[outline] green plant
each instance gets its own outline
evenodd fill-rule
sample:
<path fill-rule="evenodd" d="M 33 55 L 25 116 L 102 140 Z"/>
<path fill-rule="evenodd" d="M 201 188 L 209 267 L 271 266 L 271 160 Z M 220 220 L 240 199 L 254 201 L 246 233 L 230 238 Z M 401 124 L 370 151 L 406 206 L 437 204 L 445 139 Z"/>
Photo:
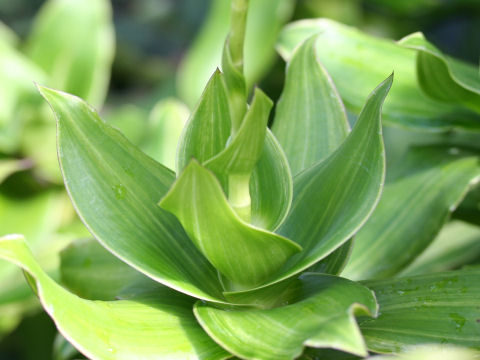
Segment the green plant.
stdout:
<path fill-rule="evenodd" d="M 65 183 L 77 212 L 96 239 L 115 256 L 105 252 L 95 240 L 77 242 L 62 253 L 62 282 L 80 297 L 65 290 L 44 273 L 19 235 L 9 235 L 0 240 L 0 256 L 22 267 L 31 286 L 65 338 L 87 356 L 94 359 L 165 359 L 182 358 L 219 359 L 235 357 L 250 359 L 330 358 L 320 348 L 332 348 L 365 357 L 368 351 L 384 353 L 397 352 L 410 345 L 432 342 L 450 343 L 479 349 L 478 295 L 480 291 L 479 268 L 399 278 L 394 278 L 428 245 L 474 181 L 480 177 L 479 158 L 474 152 L 442 146 L 413 148 L 382 191 L 386 171 L 381 121 L 382 105 L 392 84 L 393 74 L 372 91 L 351 131 L 340 96 L 316 55 L 317 34 L 302 41 L 289 60 L 285 88 L 277 107 L 271 132 L 267 127 L 272 101 L 258 88 L 247 107 L 247 88 L 243 74 L 243 43 L 248 0 L 233 1 L 232 30 L 224 48 L 221 71 L 215 71 L 183 132 L 178 147 L 176 173 L 142 153 L 119 132 L 102 121 L 91 107 L 77 97 L 40 86 L 40 90 L 57 117 L 59 158 Z M 406 248 L 403 240 L 419 228 L 418 241 Z M 337 276 L 342 273 L 353 279 L 377 279 L 358 282 Z M 347 262 L 355 240 L 360 245 L 353 248 L 351 262 Z M 457 101 L 464 103 L 462 90 Z"/>

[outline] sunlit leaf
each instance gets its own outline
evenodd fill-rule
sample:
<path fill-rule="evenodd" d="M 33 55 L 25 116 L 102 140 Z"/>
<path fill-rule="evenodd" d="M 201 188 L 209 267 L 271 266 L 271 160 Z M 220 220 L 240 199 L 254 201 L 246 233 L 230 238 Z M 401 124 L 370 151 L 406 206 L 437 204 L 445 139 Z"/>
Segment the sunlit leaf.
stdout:
<path fill-rule="evenodd" d="M 372 88 L 382 80 L 390 71 L 395 71 L 395 82 L 383 109 L 384 121 L 406 127 L 414 127 L 429 130 L 448 130 L 454 127 L 472 128 L 478 130 L 480 122 L 478 116 L 446 103 L 434 100 L 424 94 L 419 85 L 416 78 L 416 53 L 401 46 L 390 40 L 383 39 L 365 34 L 354 28 L 326 19 L 316 19 L 298 21 L 287 26 L 281 33 L 277 47 L 279 52 L 286 60 L 290 59 L 295 48 L 306 39 L 318 33 L 317 48 L 317 56 L 332 78 L 347 108 L 354 113 L 358 113 Z"/>
<path fill-rule="evenodd" d="M 272 309 L 237 310 L 233 309 L 223 310 L 197 301 L 194 310 L 197 318 L 204 329 L 212 338 L 230 352 L 242 358 L 271 360 L 294 359 L 302 353 L 304 346 L 319 347 L 332 347 L 361 355 L 366 355 L 365 345 L 355 320 L 354 314 L 376 314 L 376 301 L 371 291 L 359 284 L 338 277 L 316 274 L 307 274 L 302 276 L 298 291 L 289 304 Z"/>
<path fill-rule="evenodd" d="M 169 191 L 159 204 L 163 208 L 175 214 L 196 246 L 221 273 L 238 289 L 254 287 L 260 285 L 277 271 L 289 257 L 300 251 L 301 247 L 289 240 L 278 235 L 251 226 L 240 219 L 228 202 L 218 181 L 212 173 L 193 160 L 185 169 Z"/>
<path fill-rule="evenodd" d="M 342 275 L 355 279 L 366 279 L 378 277 L 387 277 L 397 273 L 410 263 L 430 244 L 445 222 L 448 216 L 465 195 L 472 183 L 478 181 L 480 174 L 480 161 L 477 155 L 446 147 L 420 147 L 411 150 L 396 171 L 397 177 L 386 184 L 379 204 L 369 220 L 356 235 L 354 249 L 350 260 Z"/>
<path fill-rule="evenodd" d="M 303 251 L 290 259 L 276 277 L 268 283 L 278 282 L 308 268 L 334 251 L 349 239 L 367 219 L 377 204 L 383 183 L 385 170 L 384 157 L 384 148 L 381 133 L 381 107 L 393 80 L 392 75 L 376 88 L 368 100 L 353 130 L 344 142 L 331 156 L 299 174 L 294 181 L 294 196 L 291 210 L 283 225 L 279 228 L 278 233 L 292 239 L 303 247 Z"/>
<path fill-rule="evenodd" d="M 27 271 L 34 281 L 38 294 L 44 308 L 55 322 L 57 327 L 64 337 L 89 358 L 107 360 L 112 359 L 130 359 L 134 358 L 151 359 L 167 358 L 172 359 L 224 359 L 229 357 L 227 353 L 212 341 L 203 331 L 196 321 L 191 311 L 193 299 L 161 285 L 153 292 L 134 299 L 108 302 L 84 300 L 63 289 L 46 274 L 36 262 L 21 236 L 12 235 L 0 239 L 0 258 L 13 262 Z"/>
<path fill-rule="evenodd" d="M 285 87 L 277 106 L 273 127 L 273 131 L 286 153 L 293 175 L 298 173 L 330 155 L 341 144 L 348 134 L 349 126 L 342 102 L 331 79 L 317 58 L 315 46 L 317 36 L 313 36 L 304 42 L 296 51 L 288 64 Z"/>
<path fill-rule="evenodd" d="M 177 157 L 177 172 L 180 172 L 188 163 L 193 158 L 197 159 L 201 164 L 218 154 L 223 150 L 230 135 L 231 121 L 227 96 L 222 73 L 216 71 L 212 76 L 204 91 L 198 104 L 187 123 L 179 141 Z"/>
<path fill-rule="evenodd" d="M 417 73 L 419 84 L 427 95 L 435 99 L 449 103 L 460 103 L 480 113 L 480 73 L 478 67 L 468 64 L 445 55 L 431 43 L 427 41 L 422 33 L 418 32 L 399 40 L 399 44 L 408 48 L 418 51 L 417 58 Z"/>
<path fill-rule="evenodd" d="M 215 270 L 201 254 L 189 239 L 176 218 L 156 205 L 171 185 L 175 177 L 174 173 L 151 159 L 126 140 L 120 133 L 103 122 L 94 110 L 81 100 L 71 95 L 46 88 L 41 88 L 42 95 L 47 99 L 55 113 L 58 124 L 58 140 L 59 158 L 66 185 L 77 212 L 92 233 L 104 246 L 121 259 L 146 275 L 175 289 L 194 296 L 215 301 L 221 298 L 221 287 Z"/>

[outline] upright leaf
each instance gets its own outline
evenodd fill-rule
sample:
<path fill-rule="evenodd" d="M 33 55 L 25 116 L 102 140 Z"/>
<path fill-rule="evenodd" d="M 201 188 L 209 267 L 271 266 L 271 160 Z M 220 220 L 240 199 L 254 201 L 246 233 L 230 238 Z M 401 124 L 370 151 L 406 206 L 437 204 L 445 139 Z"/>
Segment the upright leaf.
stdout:
<path fill-rule="evenodd" d="M 174 173 L 151 159 L 126 140 L 120 133 L 103 122 L 94 110 L 81 100 L 71 95 L 45 88 L 41 88 L 42 95 L 47 99 L 55 113 L 58 124 L 58 152 L 66 186 L 77 212 L 92 234 L 108 249 L 125 262 L 157 281 L 190 295 L 214 301 L 221 298 L 221 287 L 215 270 L 194 246 L 175 217 L 155 205 L 166 192 L 174 180 Z"/>
<path fill-rule="evenodd" d="M 159 204 L 163 208 L 173 213 L 180 221 L 190 237 L 202 254 L 231 282 L 234 289 L 241 289 L 254 287 L 262 284 L 280 268 L 290 256 L 300 251 L 301 247 L 289 240 L 278 235 L 251 226 L 240 219 L 228 202 L 218 181 L 213 174 L 193 160 L 186 168 Z"/>
<path fill-rule="evenodd" d="M 281 33 L 277 47 L 284 59 L 290 59 L 295 48 L 305 40 L 313 35 L 318 34 L 317 47 L 317 56 L 332 78 L 348 110 L 355 113 L 359 112 L 371 89 L 383 79 L 386 73 L 394 70 L 396 79 L 388 98 L 383 109 L 383 113 L 385 122 L 409 127 L 422 128 L 428 130 L 441 130 L 446 131 L 454 127 L 458 127 L 479 130 L 479 115 L 460 109 L 450 104 L 435 100 L 424 94 L 419 85 L 416 78 L 416 66 L 415 53 L 389 40 L 368 35 L 354 28 L 326 19 L 313 19 L 299 21 L 288 25 Z"/>
<path fill-rule="evenodd" d="M 354 314 L 376 314 L 376 301 L 371 291 L 359 284 L 340 278 L 317 274 L 307 274 L 302 277 L 296 295 L 290 304 L 272 309 L 237 310 L 233 309 L 223 310 L 201 302 L 195 304 L 194 312 L 198 320 L 207 333 L 218 343 L 233 354 L 242 358 L 252 359 L 279 360 L 296 358 L 302 353 L 304 346 L 323 348 L 332 347 L 363 356 L 367 354 L 364 342 L 355 320 Z"/>
<path fill-rule="evenodd" d="M 374 291 L 380 306 L 380 315 L 376 320 L 366 319 L 359 322 L 369 350 L 376 352 L 398 352 L 408 346 L 423 344 L 430 344 L 457 345 L 480 349 L 479 335 L 480 331 L 480 314 L 478 308 L 478 301 L 480 294 L 480 270 L 465 270 L 397 279 L 390 279 L 366 282 L 366 285 Z"/>
<path fill-rule="evenodd" d="M 33 257 L 22 237 L 13 235 L 0 239 L 0 258 L 13 262 L 24 269 L 32 280 L 44 308 L 54 321 L 61 334 L 87 357 L 96 360 L 130 359 L 135 358 L 149 359 L 170 358 L 215 359 L 225 359 L 230 356 L 206 335 L 195 320 L 191 310 L 193 299 L 162 286 L 153 292 L 134 299 L 108 302 L 84 300 L 72 294 L 61 287 L 45 274 Z"/>
<path fill-rule="evenodd" d="M 289 211 L 293 195 L 293 181 L 288 162 L 282 148 L 269 129 L 267 129 L 264 147 L 257 164 L 253 171 L 250 181 L 251 211 L 251 223 L 258 227 L 269 230 L 275 230 L 283 223 Z"/>
<path fill-rule="evenodd" d="M 381 107 L 393 80 L 392 75 L 376 88 L 368 100 L 353 130 L 341 146 L 326 159 L 299 174 L 294 181 L 294 196 L 291 211 L 278 232 L 288 238 L 292 238 L 303 247 L 303 251 L 288 261 L 277 280 L 283 279 L 307 268 L 324 258 L 342 245 L 354 234 L 370 215 L 379 200 L 385 174 L 384 149 L 381 133 Z"/>
<path fill-rule="evenodd" d="M 251 175 L 261 156 L 264 145 L 269 115 L 273 102 L 261 90 L 255 89 L 254 97 L 251 105 L 241 123 L 241 125 L 234 133 L 232 125 L 232 140 L 224 150 L 206 162 L 205 166 L 214 172 L 223 185 L 228 196 L 229 201 L 240 216 L 249 222 L 251 221 L 251 206 L 250 183 Z"/>
<path fill-rule="evenodd" d="M 417 73 L 419 84 L 427 95 L 435 99 L 449 103 L 459 103 L 471 108 L 477 112 L 480 112 L 480 73 L 478 67 L 463 62 L 446 56 L 438 49 L 434 45 L 427 41 L 422 33 L 418 32 L 406 37 L 400 40 L 398 44 L 417 51 Z"/>
<path fill-rule="evenodd" d="M 369 220 L 356 235 L 353 253 L 343 275 L 355 279 L 366 279 L 378 277 L 386 277 L 396 274 L 415 259 L 432 241 L 454 209 L 465 195 L 471 183 L 480 179 L 480 168 L 479 157 L 474 154 L 463 153 L 458 149 L 439 147 L 426 147 L 411 150 L 403 162 L 403 166 L 398 169 L 398 177 L 386 185 L 379 204 Z"/>
<path fill-rule="evenodd" d="M 329 75 L 318 60 L 315 47 L 317 36 L 315 35 L 305 41 L 294 53 L 288 64 L 284 89 L 276 109 L 276 113 L 272 129 L 286 154 L 293 174 L 295 175 L 331 154 L 341 144 L 348 134 L 349 126 L 342 102 Z"/>
<path fill-rule="evenodd" d="M 230 135 L 231 125 L 231 121 L 227 96 L 222 73 L 217 70 L 212 76 L 204 91 L 200 100 L 196 108 L 189 119 L 179 140 L 177 158 L 177 171 L 179 174 L 188 163 L 192 157 L 203 163 L 218 154 L 223 150 Z"/>
<path fill-rule="evenodd" d="M 110 69 L 114 53 L 114 31 L 113 27 L 110 2 L 106 0 L 84 0 L 80 1 L 60 0 L 49 0 L 43 7 L 34 24 L 32 32 L 27 42 L 26 54 L 50 76 L 49 85 L 74 94 L 85 99 L 96 106 L 100 106 L 103 102 L 107 92 L 110 75 Z"/>

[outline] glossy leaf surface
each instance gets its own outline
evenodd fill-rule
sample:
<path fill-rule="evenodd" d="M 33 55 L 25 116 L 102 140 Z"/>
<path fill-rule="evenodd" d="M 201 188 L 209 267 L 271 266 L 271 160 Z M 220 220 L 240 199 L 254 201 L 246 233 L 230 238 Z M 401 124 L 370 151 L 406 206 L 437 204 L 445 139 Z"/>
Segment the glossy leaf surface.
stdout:
<path fill-rule="evenodd" d="M 159 204 L 163 208 L 171 212 L 179 219 L 189 236 L 198 248 L 214 266 L 236 286 L 242 288 L 247 288 L 260 285 L 280 268 L 290 256 L 300 251 L 301 247 L 289 240 L 278 235 L 253 227 L 240 219 L 229 204 L 218 181 L 212 173 L 193 160 L 182 173 L 169 191 Z"/>
<path fill-rule="evenodd" d="M 228 354 L 211 340 L 203 331 L 196 321 L 191 311 L 193 299 L 160 285 L 157 290 L 134 299 L 108 302 L 84 300 L 72 294 L 61 287 L 45 274 L 33 257 L 22 237 L 13 235 L 0 239 L 0 257 L 16 264 L 26 270 L 32 278 L 43 306 L 55 322 L 57 327 L 64 337 L 78 348 L 87 357 L 95 360 L 124 359 L 140 358 L 145 359 L 186 359 L 228 359 Z"/>
<path fill-rule="evenodd" d="M 397 170 L 397 178 L 386 184 L 379 204 L 369 220 L 356 235 L 353 253 L 343 275 L 355 279 L 366 279 L 378 277 L 387 277 L 397 273 L 414 260 L 414 258 L 430 244 L 445 222 L 448 216 L 466 194 L 471 183 L 477 181 L 480 176 L 480 166 L 479 157 L 474 154 L 463 153 L 457 148 L 434 147 L 412 149 Z"/>
<path fill-rule="evenodd" d="M 197 319 L 208 334 L 230 352 L 242 358 L 273 360 L 293 359 L 301 354 L 304 346 L 319 347 L 332 347 L 361 355 L 366 355 L 365 346 L 354 317 L 354 313 L 376 314 L 376 301 L 371 291 L 359 284 L 338 277 L 316 274 L 307 274 L 302 276 L 297 295 L 290 304 L 272 309 L 260 310 L 222 310 L 197 301 L 194 309 Z"/>
<path fill-rule="evenodd" d="M 317 37 L 313 36 L 305 41 L 295 52 L 289 62 L 287 69 L 286 81 L 283 92 L 276 109 L 276 113 L 272 129 L 286 154 L 293 174 L 295 175 L 331 154 L 345 139 L 350 129 L 342 102 L 329 75 L 318 60 L 315 47 Z"/>
<path fill-rule="evenodd" d="M 480 270 L 464 270 L 396 279 L 390 279 L 365 282 L 367 286 L 375 292 L 380 308 L 380 315 L 376 320 L 366 319 L 360 322 L 362 333 L 365 337 L 369 350 L 377 352 L 397 352 L 410 345 L 416 345 L 424 343 L 450 344 L 480 349 L 479 335 L 480 331 L 480 319 L 478 307 L 478 299 L 480 295 Z"/>
<path fill-rule="evenodd" d="M 287 60 L 291 58 L 294 49 L 303 41 L 313 35 L 318 34 L 317 53 L 319 59 L 332 78 L 347 108 L 354 113 L 358 113 L 371 89 L 391 72 L 395 70 L 395 82 L 383 109 L 384 121 L 406 127 L 416 127 L 431 131 L 446 130 L 456 127 L 478 129 L 480 121 L 476 115 L 440 101 L 432 99 L 423 93 L 416 79 L 416 54 L 392 41 L 371 36 L 361 32 L 354 28 L 326 19 L 315 19 L 298 21 L 287 26 L 281 33 L 277 47 L 281 55 Z"/>
<path fill-rule="evenodd" d="M 126 140 L 120 133 L 103 122 L 92 108 L 77 97 L 45 88 L 40 89 L 54 111 L 58 122 L 58 141 L 59 157 L 67 189 L 78 214 L 98 241 L 122 260 L 148 276 L 179 291 L 202 298 L 213 300 L 221 298 L 220 287 L 215 270 L 194 246 L 174 216 L 160 208 L 156 205 L 171 185 L 175 177 L 174 173 L 151 159 Z"/>

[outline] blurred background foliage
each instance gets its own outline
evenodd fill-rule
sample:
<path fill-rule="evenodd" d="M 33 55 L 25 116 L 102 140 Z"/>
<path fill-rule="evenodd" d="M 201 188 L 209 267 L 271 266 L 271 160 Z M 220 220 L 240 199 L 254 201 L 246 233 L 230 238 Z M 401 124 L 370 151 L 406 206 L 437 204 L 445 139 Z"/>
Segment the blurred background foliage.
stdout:
<path fill-rule="evenodd" d="M 103 116 L 119 128 L 132 140 L 153 156 L 172 166 L 171 158 L 151 145 L 163 140 L 154 136 L 151 129 L 162 125 L 164 116 L 176 116 L 182 125 L 188 115 L 187 108 L 171 98 L 180 98 L 191 110 L 209 76 L 216 65 L 228 27 L 228 2 L 224 0 L 112 0 L 116 47 L 107 99 L 102 111 Z M 477 65 L 480 57 L 480 0 L 265 0 L 256 2 L 258 18 L 252 20 L 250 35 L 247 34 L 247 76 L 250 84 L 258 84 L 274 100 L 278 99 L 283 87 L 285 64 L 273 50 L 279 31 L 285 23 L 298 19 L 325 17 L 357 27 L 370 34 L 397 40 L 415 31 L 422 31 L 430 41 L 445 53 Z M 0 187 L 0 223 L 2 236 L 13 224 L 6 224 L 7 203 L 17 202 L 16 210 L 19 214 L 28 215 L 20 200 L 34 198 L 39 211 L 44 214 L 63 214 L 55 225 L 40 219 L 32 226 L 55 229 L 45 230 L 43 236 L 50 236 L 54 233 L 60 239 L 55 246 L 59 248 L 73 237 L 88 236 L 75 218 L 70 207 L 66 206 L 59 179 L 48 170 L 37 171 L 29 161 L 15 164 L 20 171 L 7 177 Z M 34 305 L 22 308 L 23 320 L 19 317 L 12 320 L 0 319 L 0 327 L 16 329 L 0 338 L 0 360 L 25 360 L 52 359 L 53 344 L 56 332 L 51 320 Z M 0 0 L 0 20 L 18 35 L 21 42 L 25 41 L 32 30 L 32 22 L 45 0 Z M 424 141 L 424 133 L 409 130 L 387 130 L 385 134 L 390 144 L 388 155 L 393 162 L 406 147 L 405 142 Z M 472 214 L 468 211 L 478 205 L 478 191 L 471 195 L 455 216 L 465 219 Z M 460 136 L 454 132 L 428 135 L 433 139 L 453 141 Z M 479 146 L 478 135 L 474 133 L 466 143 Z M 7 293 L 22 299 L 24 288 Z M 12 300 L 0 293 L 0 307 Z M 40 152 L 37 148 L 21 150 L 28 154 Z M 8 157 L 23 159 L 22 155 L 13 151 Z M 168 133 L 179 132 L 177 127 Z M 5 31 L 0 26 L 0 35 Z M 47 251 L 53 252 L 51 245 Z"/>

